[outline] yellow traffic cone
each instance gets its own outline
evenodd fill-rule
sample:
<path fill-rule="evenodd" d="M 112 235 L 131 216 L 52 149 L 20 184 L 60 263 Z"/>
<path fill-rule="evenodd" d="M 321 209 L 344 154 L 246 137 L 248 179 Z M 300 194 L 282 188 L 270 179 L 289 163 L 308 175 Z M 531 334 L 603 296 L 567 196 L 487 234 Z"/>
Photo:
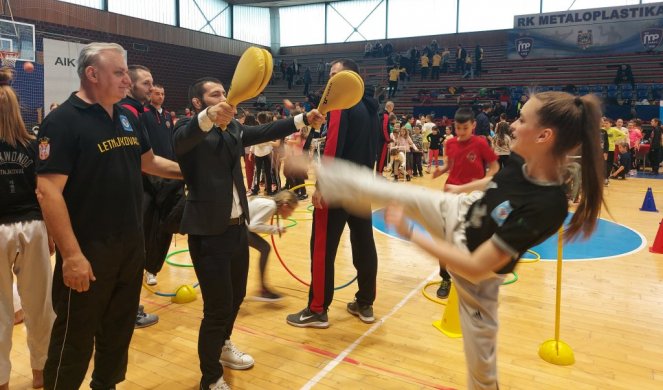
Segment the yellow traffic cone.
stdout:
<path fill-rule="evenodd" d="M 462 336 L 461 326 L 459 316 L 459 305 L 457 293 L 454 284 L 452 284 L 446 306 L 441 320 L 433 322 L 433 326 L 435 327 L 447 336 L 453 338 L 461 338 Z"/>

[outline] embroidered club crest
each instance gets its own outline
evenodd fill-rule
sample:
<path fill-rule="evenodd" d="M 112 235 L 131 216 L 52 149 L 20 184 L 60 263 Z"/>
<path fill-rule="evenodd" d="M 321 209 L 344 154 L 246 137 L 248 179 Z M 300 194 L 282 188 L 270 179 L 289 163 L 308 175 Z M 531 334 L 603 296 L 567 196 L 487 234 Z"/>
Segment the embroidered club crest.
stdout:
<path fill-rule="evenodd" d="M 127 117 L 123 115 L 120 115 L 119 118 L 122 126 L 125 131 L 129 132 L 133 132 L 133 129 Z"/>
<path fill-rule="evenodd" d="M 171 122 L 169 121 L 165 121 L 165 124 L 167 128 L 170 128 L 171 126 Z"/>
<path fill-rule="evenodd" d="M 43 137 L 39 139 L 39 144 L 38 148 L 39 152 L 39 156 L 40 160 L 47 160 L 50 155 L 50 139 L 47 137 Z"/>
<path fill-rule="evenodd" d="M 498 226 L 502 226 L 505 221 L 513 210 L 513 209 L 508 200 L 503 202 L 494 208 L 491 213 L 491 216 Z"/>
<path fill-rule="evenodd" d="M 477 155 L 473 152 L 469 152 L 466 157 L 468 161 L 473 162 L 477 160 Z"/>
<path fill-rule="evenodd" d="M 515 41 L 516 50 L 519 55 L 523 58 L 526 58 L 530 53 L 532 49 L 533 45 L 533 39 L 531 38 L 520 38 Z"/>

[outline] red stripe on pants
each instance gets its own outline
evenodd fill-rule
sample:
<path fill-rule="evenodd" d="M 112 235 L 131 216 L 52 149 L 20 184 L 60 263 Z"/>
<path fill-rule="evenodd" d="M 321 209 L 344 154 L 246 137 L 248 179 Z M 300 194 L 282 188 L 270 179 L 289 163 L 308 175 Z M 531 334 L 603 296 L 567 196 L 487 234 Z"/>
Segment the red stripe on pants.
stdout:
<path fill-rule="evenodd" d="M 378 174 L 382 174 L 386 161 L 387 153 L 389 144 L 385 143 L 384 145 L 383 143 L 382 149 L 378 163 L 378 168 L 377 172 Z"/>
<path fill-rule="evenodd" d="M 328 208 L 323 208 L 314 210 L 315 214 L 314 230 L 315 238 L 312 265 L 312 277 L 311 286 L 312 284 L 313 297 L 310 304 L 310 310 L 317 313 L 324 312 L 325 288 L 325 281 L 327 242 Z"/>

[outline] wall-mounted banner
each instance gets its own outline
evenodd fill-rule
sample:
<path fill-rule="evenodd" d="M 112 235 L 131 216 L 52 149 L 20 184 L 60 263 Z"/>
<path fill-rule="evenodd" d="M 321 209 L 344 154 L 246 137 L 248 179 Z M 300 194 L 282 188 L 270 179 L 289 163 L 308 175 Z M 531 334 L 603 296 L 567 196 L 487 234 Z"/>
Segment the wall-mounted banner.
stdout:
<path fill-rule="evenodd" d="M 71 93 L 79 89 L 80 81 L 77 71 L 77 63 L 80 52 L 85 45 L 81 43 L 55 40 L 43 38 L 44 64 L 44 93 L 45 115 L 50 112 L 50 105 L 53 103 L 61 104 L 68 99 Z M 126 49 L 125 54 L 126 59 Z"/>
<path fill-rule="evenodd" d="M 604 55 L 609 54 L 659 51 L 663 49 L 663 3 L 652 3 L 652 4 L 591 9 L 518 16 L 514 16 L 514 29 L 508 33 L 507 59 L 566 57 L 582 55 Z"/>

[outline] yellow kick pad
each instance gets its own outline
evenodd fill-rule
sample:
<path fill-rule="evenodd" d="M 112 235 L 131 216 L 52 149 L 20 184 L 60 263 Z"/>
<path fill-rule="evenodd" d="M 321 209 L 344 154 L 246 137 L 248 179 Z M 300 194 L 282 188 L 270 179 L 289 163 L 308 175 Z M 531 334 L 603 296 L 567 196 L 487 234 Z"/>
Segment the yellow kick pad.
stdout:
<path fill-rule="evenodd" d="M 255 47 L 250 47 L 241 56 L 233 76 L 229 92 L 228 91 L 227 101 L 230 105 L 235 106 L 258 95 L 262 91 L 261 87 L 266 75 L 266 65 L 265 54 L 262 49 Z M 270 78 L 271 76 L 271 68 L 270 70 Z"/>
<path fill-rule="evenodd" d="M 364 84 L 360 76 L 355 72 L 348 70 L 343 70 L 333 76 L 329 80 L 319 103 L 318 110 L 324 115 L 331 111 L 350 108 L 357 104 L 362 99 L 364 92 Z"/>

